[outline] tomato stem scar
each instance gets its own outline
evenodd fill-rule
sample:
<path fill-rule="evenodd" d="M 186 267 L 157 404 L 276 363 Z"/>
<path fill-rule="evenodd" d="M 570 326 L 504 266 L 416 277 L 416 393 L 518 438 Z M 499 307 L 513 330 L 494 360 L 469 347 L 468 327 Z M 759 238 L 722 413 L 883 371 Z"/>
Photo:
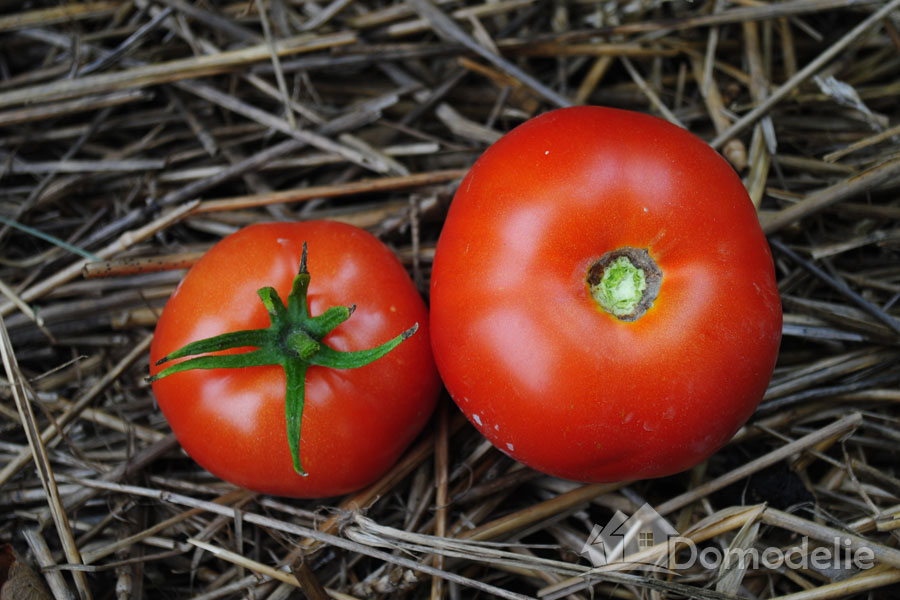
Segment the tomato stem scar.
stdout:
<path fill-rule="evenodd" d="M 646 250 L 632 247 L 624 247 L 606 253 L 592 265 L 587 274 L 587 283 L 591 297 L 605 311 L 619 320 L 629 322 L 638 320 L 652 305 L 658 294 L 662 278 L 662 272 Z"/>
<path fill-rule="evenodd" d="M 261 288 L 257 293 L 269 313 L 270 325 L 263 329 L 231 332 L 190 343 L 164 357 L 155 364 L 160 365 L 174 359 L 188 359 L 167 367 L 148 379 L 152 382 L 176 373 L 193 369 L 240 368 L 273 365 L 282 366 L 286 377 L 285 412 L 288 442 L 295 472 L 306 476 L 299 455 L 300 432 L 305 397 L 305 378 L 308 367 L 312 365 L 337 369 L 350 369 L 364 366 L 384 356 L 417 331 L 418 323 L 381 345 L 370 349 L 345 352 L 336 350 L 324 343 L 323 338 L 351 316 L 357 306 L 333 306 L 314 318 L 309 313 L 307 298 L 310 276 L 307 266 L 307 246 L 304 241 L 299 268 L 286 303 L 282 301 L 275 289 L 270 287 Z M 242 353 L 222 355 L 210 353 L 228 349 L 247 347 L 255 348 Z"/>
<path fill-rule="evenodd" d="M 634 266 L 626 256 L 620 256 L 604 270 L 601 280 L 598 284 L 591 286 L 592 295 L 601 305 L 606 310 L 616 316 L 626 315 L 634 312 L 634 308 L 640 301 L 647 286 L 645 271 Z"/>

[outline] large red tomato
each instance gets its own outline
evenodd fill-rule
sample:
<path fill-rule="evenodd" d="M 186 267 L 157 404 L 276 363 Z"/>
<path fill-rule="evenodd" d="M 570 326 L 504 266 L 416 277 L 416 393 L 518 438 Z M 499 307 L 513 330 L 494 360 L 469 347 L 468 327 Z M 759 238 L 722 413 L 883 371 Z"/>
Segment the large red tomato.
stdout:
<path fill-rule="evenodd" d="M 598 107 L 579 107 L 548 112 L 517 127 L 487 150 L 464 179 L 452 203 L 437 246 L 431 284 L 432 343 L 440 373 L 452 397 L 475 426 L 500 450 L 540 471 L 579 481 L 609 481 L 662 476 L 689 468 L 718 450 L 751 415 L 761 398 L 772 373 L 780 341 L 782 316 L 770 251 L 744 187 L 729 165 L 705 143 L 686 131 L 648 115 Z"/>
<path fill-rule="evenodd" d="M 298 452 L 306 477 L 294 471 L 286 430 L 285 371 L 280 365 L 181 371 L 152 383 L 160 407 L 185 450 L 202 466 L 229 482 L 264 493 L 301 497 L 324 497 L 350 492 L 371 483 L 390 467 L 425 424 L 434 407 L 440 385 L 430 349 L 426 306 L 400 262 L 378 239 L 361 229 L 340 223 L 319 221 L 315 222 L 259 224 L 247 227 L 220 241 L 194 265 L 166 305 L 157 325 L 151 351 L 151 374 L 160 372 L 157 360 L 191 342 L 229 332 L 266 328 L 270 318 L 256 291 L 269 285 L 287 299 L 302 257 L 304 241 L 308 246 L 309 312 L 314 318 L 334 306 L 357 305 L 355 311 L 320 341 L 338 351 L 359 351 L 383 344 L 418 322 L 420 330 L 380 359 L 356 369 L 335 369 L 312 365 L 305 372 L 305 396 Z"/>

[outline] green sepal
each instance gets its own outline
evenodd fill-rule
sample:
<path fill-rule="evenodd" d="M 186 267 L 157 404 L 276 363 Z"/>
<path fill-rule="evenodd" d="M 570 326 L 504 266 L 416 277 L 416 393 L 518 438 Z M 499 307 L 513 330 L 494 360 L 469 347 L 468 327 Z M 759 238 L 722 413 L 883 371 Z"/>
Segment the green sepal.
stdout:
<path fill-rule="evenodd" d="M 160 359 L 154 364 L 158 366 L 168 361 L 192 355 L 203 354 L 229 349 L 243 347 L 259 347 L 264 345 L 268 335 L 267 329 L 231 332 L 190 343 Z"/>
<path fill-rule="evenodd" d="M 282 323 L 289 320 L 289 313 L 278 293 L 273 287 L 265 287 L 258 290 L 257 293 L 270 316 L 270 321 L 273 325 L 277 322 Z"/>
<path fill-rule="evenodd" d="M 309 312 L 307 302 L 308 290 L 310 279 L 310 275 L 307 266 L 307 259 L 308 251 L 306 241 L 302 246 L 301 259 L 297 274 L 292 283 L 292 288 L 288 298 L 287 310 L 292 319 L 298 322 L 309 319 Z"/>
<path fill-rule="evenodd" d="M 306 477 L 307 474 L 302 465 L 299 456 L 299 446 L 301 433 L 302 417 L 305 400 L 305 378 L 308 365 L 299 361 L 286 361 L 284 365 L 286 385 L 285 404 L 285 412 L 288 443 L 295 472 Z"/>
<path fill-rule="evenodd" d="M 396 337 L 375 348 L 350 352 L 340 352 L 330 347 L 322 341 L 326 335 L 350 317 L 356 305 L 331 307 L 316 317 L 310 317 L 307 299 L 310 277 L 307 267 L 307 247 L 304 241 L 299 270 L 292 283 L 286 305 L 273 287 L 263 287 L 257 292 L 270 317 L 270 326 L 264 329 L 231 332 L 190 343 L 168 355 L 155 364 L 160 365 L 170 360 L 192 357 L 164 369 L 147 380 L 153 382 L 176 373 L 194 369 L 238 368 L 278 365 L 285 371 L 285 409 L 288 443 L 294 469 L 300 475 L 306 475 L 299 456 L 299 448 L 305 396 L 305 378 L 309 366 L 314 365 L 328 368 L 349 369 L 364 366 L 384 356 L 417 331 L 417 323 Z M 237 354 L 208 354 L 213 352 L 244 347 L 257 349 Z"/>
<path fill-rule="evenodd" d="M 375 348 L 357 351 L 343 352 L 335 350 L 327 346 L 323 346 L 319 352 L 309 360 L 310 364 L 335 369 L 350 369 L 364 366 L 387 354 L 417 331 L 418 327 L 417 323 L 409 329 L 385 343 Z"/>
<path fill-rule="evenodd" d="M 313 318 L 308 322 L 307 327 L 309 335 L 316 339 L 320 340 L 339 325 L 348 319 L 355 310 L 355 304 L 349 307 L 343 306 L 336 306 L 328 308 L 325 312 L 318 316 Z"/>
<path fill-rule="evenodd" d="M 280 364 L 277 357 L 266 347 L 254 351 L 236 354 L 218 355 L 208 355 L 191 358 L 171 366 L 148 378 L 148 382 L 153 382 L 173 374 L 190 370 L 199 369 L 203 370 L 225 368 L 242 368 Z"/>

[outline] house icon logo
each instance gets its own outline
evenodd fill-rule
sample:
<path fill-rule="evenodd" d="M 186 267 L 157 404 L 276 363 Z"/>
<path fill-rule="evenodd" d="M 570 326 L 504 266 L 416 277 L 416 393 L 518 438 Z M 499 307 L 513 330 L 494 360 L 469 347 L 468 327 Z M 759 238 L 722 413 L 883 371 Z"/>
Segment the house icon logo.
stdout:
<path fill-rule="evenodd" d="M 665 570 L 664 568 L 649 562 L 637 562 L 631 557 L 643 550 L 662 543 L 668 544 L 671 538 L 679 536 L 678 532 L 646 502 L 629 518 L 622 512 L 617 510 L 605 527 L 595 524 L 580 553 L 587 558 L 595 568 L 616 564 L 636 564 L 657 570 Z"/>

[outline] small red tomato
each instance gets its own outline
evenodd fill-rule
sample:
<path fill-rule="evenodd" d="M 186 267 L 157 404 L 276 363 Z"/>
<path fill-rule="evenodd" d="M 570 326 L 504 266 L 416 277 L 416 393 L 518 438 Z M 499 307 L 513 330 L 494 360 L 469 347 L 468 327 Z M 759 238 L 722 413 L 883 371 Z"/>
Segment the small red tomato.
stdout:
<path fill-rule="evenodd" d="M 771 254 L 745 189 L 728 164 L 704 142 L 684 130 L 652 116 L 602 107 L 578 107 L 550 112 L 522 124 L 489 148 L 471 169 L 457 191 L 438 242 L 431 281 L 432 348 L 445 385 L 466 416 L 496 447 L 537 470 L 576 481 L 615 481 L 664 476 L 689 468 L 717 451 L 751 415 L 767 387 L 780 343 L 782 315 Z"/>
<path fill-rule="evenodd" d="M 297 497 L 327 497 L 356 490 L 381 477 L 420 431 L 434 408 L 440 384 L 430 349 L 426 306 L 400 262 L 377 238 L 358 228 L 335 222 L 316 222 L 255 224 L 221 240 L 194 265 L 167 303 L 157 325 L 150 353 L 153 392 L 175 435 L 189 455 L 210 472 L 237 485 L 263 493 Z M 195 354 L 205 354 L 182 362 L 164 371 L 158 363 Z"/>

